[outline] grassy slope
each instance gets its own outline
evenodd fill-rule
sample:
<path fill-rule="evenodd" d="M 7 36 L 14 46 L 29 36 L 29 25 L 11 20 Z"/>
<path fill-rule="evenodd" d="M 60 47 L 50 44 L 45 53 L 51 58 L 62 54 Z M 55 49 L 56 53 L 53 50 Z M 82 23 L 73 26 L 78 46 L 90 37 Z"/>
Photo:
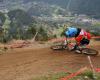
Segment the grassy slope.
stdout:
<path fill-rule="evenodd" d="M 68 76 L 70 74 L 63 72 L 59 72 L 61 73 L 51 74 L 47 75 L 49 76 L 44 76 L 32 79 L 33 80 L 59 80 L 61 78 Z M 93 75 L 91 71 L 87 71 L 83 73 L 69 80 L 93 80 Z M 96 80 L 100 80 L 100 73 L 97 73 L 96 76 Z"/>

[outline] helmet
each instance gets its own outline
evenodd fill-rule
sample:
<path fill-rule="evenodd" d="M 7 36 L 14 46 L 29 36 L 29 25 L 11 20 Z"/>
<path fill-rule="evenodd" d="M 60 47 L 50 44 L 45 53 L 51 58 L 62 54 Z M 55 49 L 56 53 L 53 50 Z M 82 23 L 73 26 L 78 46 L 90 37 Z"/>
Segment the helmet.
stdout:
<path fill-rule="evenodd" d="M 74 37 L 77 33 L 77 28 L 74 28 L 70 27 L 66 30 L 68 31 L 65 31 L 66 36 L 69 37 Z"/>

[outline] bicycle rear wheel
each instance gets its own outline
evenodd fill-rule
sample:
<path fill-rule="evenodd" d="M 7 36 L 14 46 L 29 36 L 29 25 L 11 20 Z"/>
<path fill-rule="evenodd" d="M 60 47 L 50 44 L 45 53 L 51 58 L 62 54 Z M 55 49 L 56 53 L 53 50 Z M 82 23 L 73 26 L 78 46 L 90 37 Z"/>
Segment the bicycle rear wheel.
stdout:
<path fill-rule="evenodd" d="M 88 55 L 98 55 L 100 53 L 96 50 L 88 48 L 83 48 L 85 49 L 82 49 L 81 53 Z"/>
<path fill-rule="evenodd" d="M 55 45 L 51 46 L 51 49 L 56 50 L 61 50 L 65 49 L 65 46 L 63 45 Z"/>

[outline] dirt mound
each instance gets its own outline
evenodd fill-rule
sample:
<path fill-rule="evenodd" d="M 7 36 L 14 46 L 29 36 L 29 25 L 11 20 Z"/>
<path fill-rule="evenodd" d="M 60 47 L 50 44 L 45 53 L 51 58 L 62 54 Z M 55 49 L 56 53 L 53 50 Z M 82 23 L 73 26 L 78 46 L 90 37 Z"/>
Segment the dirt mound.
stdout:
<path fill-rule="evenodd" d="M 14 40 L 10 42 L 9 41 L 8 46 L 11 48 L 21 48 L 27 46 L 31 43 L 30 41 L 20 40 Z"/>

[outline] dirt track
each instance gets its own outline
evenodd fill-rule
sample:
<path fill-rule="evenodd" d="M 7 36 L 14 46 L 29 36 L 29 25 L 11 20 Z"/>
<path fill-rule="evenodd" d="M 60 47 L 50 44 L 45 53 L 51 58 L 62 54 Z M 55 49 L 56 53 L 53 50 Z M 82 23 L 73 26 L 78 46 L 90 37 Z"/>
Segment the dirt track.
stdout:
<path fill-rule="evenodd" d="M 8 51 L 4 54 L 0 55 L 0 80 L 32 80 L 32 78 L 38 76 L 43 75 L 47 75 L 48 73 L 52 73 L 62 71 L 62 67 L 66 67 L 66 70 L 72 71 L 77 70 L 82 67 L 90 65 L 89 64 L 87 58 L 87 56 L 86 55 L 78 54 L 74 54 L 73 52 L 69 52 L 65 50 L 63 51 L 52 51 L 51 49 L 47 48 L 41 48 L 37 49 L 39 48 L 29 47 L 31 48 L 26 48 L 10 50 Z M 100 69 L 100 56 L 96 56 L 98 57 L 91 57 L 93 61 L 93 64 L 96 66 L 94 67 L 99 67 Z M 100 42 L 96 42 L 92 44 L 91 47 L 97 49 L 99 52 L 100 50 Z"/>

